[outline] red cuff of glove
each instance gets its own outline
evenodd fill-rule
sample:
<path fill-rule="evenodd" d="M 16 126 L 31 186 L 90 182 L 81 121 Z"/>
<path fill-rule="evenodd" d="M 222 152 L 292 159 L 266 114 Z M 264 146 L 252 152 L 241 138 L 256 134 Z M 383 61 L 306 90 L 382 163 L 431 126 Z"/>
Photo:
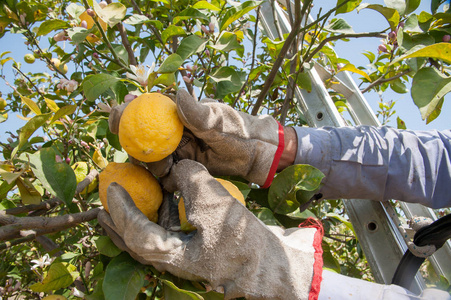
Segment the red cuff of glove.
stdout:
<path fill-rule="evenodd" d="M 278 122 L 278 129 L 279 143 L 271 166 L 269 171 L 268 176 L 262 188 L 268 188 L 271 184 L 274 178 L 276 172 L 285 146 L 284 139 L 284 129 L 282 125 Z"/>

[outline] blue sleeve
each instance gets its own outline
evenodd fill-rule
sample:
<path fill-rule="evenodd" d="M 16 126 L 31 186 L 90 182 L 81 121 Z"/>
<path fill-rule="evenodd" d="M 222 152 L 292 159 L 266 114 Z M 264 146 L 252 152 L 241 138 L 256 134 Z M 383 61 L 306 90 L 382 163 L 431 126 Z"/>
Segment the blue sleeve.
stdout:
<path fill-rule="evenodd" d="M 442 208 L 451 206 L 451 130 L 439 131 L 422 131 L 400 130 L 389 127 L 358 126 L 337 128 L 331 127 L 317 128 L 295 127 L 298 138 L 298 149 L 295 164 L 309 164 L 319 169 L 326 175 L 323 186 L 320 191 L 325 198 L 334 199 L 338 198 L 349 199 L 368 199 L 380 201 L 392 199 L 415 203 L 419 203 L 432 208 Z"/>

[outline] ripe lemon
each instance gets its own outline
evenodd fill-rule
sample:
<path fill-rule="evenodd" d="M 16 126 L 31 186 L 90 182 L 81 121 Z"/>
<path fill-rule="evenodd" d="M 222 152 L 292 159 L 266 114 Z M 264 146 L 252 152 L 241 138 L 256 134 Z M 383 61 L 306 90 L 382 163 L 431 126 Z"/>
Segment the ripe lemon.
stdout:
<path fill-rule="evenodd" d="M 88 11 L 84 11 L 79 17 L 81 22 L 84 21 L 86 21 L 87 25 L 87 29 L 91 29 L 94 25 L 95 24 L 94 19 L 86 12 Z M 85 39 L 91 43 L 94 43 L 100 40 L 100 39 L 97 35 L 93 34 L 89 34 Z M 107 29 L 107 25 L 102 19 L 98 18 L 98 21 L 103 30 L 106 31 Z"/>
<path fill-rule="evenodd" d="M 183 126 L 177 114 L 176 105 L 170 98 L 159 93 L 145 93 L 136 98 L 125 108 L 120 120 L 119 129 L 119 142 L 126 152 L 134 158 L 144 162 L 153 162 L 161 160 L 174 152 L 181 140 L 183 133 Z"/>
<path fill-rule="evenodd" d="M 44 300 L 66 300 L 68 299 L 64 296 L 60 295 L 51 295 L 47 296 L 41 299 Z"/>
<path fill-rule="evenodd" d="M 196 227 L 190 224 L 187 219 L 183 197 L 180 197 L 180 200 L 178 204 L 179 217 L 181 226 L 181 230 L 185 232 L 190 232 L 196 229 Z M 243 195 L 236 185 L 226 180 L 218 178 L 216 178 L 217 181 L 221 183 L 224 188 L 235 198 L 241 203 L 245 206 L 246 206 L 245 200 Z"/>
<path fill-rule="evenodd" d="M 146 215 L 150 221 L 157 222 L 158 218 L 158 210 L 162 202 L 163 196 L 161 188 L 158 181 L 152 174 L 142 167 L 129 163 L 120 163 L 110 162 L 103 171 L 99 174 L 99 194 L 100 200 L 106 211 L 108 211 L 107 198 L 107 187 L 113 182 L 115 182 L 122 186 L 130 195 L 138 209 Z"/>

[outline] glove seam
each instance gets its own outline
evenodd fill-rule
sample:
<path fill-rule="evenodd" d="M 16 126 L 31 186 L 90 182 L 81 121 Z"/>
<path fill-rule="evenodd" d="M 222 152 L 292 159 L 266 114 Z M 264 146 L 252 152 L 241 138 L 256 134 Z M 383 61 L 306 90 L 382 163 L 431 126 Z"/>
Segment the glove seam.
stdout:
<path fill-rule="evenodd" d="M 277 149 L 275 153 L 274 158 L 272 163 L 266 180 L 262 188 L 268 188 L 271 184 L 274 178 L 275 173 L 276 173 L 278 165 L 285 147 L 284 136 L 284 129 L 282 125 L 277 121 L 278 127 L 278 133 L 279 141 Z"/>

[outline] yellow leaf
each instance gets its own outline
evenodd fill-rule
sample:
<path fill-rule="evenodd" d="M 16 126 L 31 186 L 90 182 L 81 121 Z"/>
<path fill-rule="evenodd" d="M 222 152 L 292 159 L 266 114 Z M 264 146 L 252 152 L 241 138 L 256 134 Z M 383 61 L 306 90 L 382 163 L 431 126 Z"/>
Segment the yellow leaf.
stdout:
<path fill-rule="evenodd" d="M 16 116 L 22 120 L 27 121 L 28 121 L 32 118 L 28 117 L 24 117 L 20 115 L 17 114 Z"/>
<path fill-rule="evenodd" d="M 438 43 L 433 45 L 425 46 L 416 46 L 403 55 L 394 60 L 390 65 L 392 65 L 400 61 L 408 58 L 419 57 L 427 57 L 442 60 L 447 63 L 451 63 L 451 43 Z"/>
<path fill-rule="evenodd" d="M 370 82 L 372 81 L 368 74 L 362 70 L 359 69 L 354 66 L 355 65 L 350 64 L 346 64 L 345 66 L 341 68 L 338 72 L 347 71 L 355 73 L 363 76 L 364 77 Z"/>
<path fill-rule="evenodd" d="M 93 156 L 93 160 L 101 169 L 105 168 L 108 163 L 106 159 L 103 157 L 101 152 L 100 149 L 96 148 L 94 153 Z"/>
<path fill-rule="evenodd" d="M 52 100 L 48 98 L 44 98 L 45 102 L 46 102 L 47 106 L 51 111 L 55 113 L 55 112 L 59 110 L 59 108 L 57 104 Z"/>
<path fill-rule="evenodd" d="M 26 179 L 19 178 L 16 180 L 16 184 L 19 190 L 23 204 L 39 204 L 41 201 L 41 196 L 40 194 L 32 184 Z"/>
<path fill-rule="evenodd" d="M 32 112 L 33 112 L 37 115 L 43 114 L 42 113 L 38 105 L 32 100 L 27 97 L 23 96 L 21 96 L 22 102 L 28 106 Z"/>

